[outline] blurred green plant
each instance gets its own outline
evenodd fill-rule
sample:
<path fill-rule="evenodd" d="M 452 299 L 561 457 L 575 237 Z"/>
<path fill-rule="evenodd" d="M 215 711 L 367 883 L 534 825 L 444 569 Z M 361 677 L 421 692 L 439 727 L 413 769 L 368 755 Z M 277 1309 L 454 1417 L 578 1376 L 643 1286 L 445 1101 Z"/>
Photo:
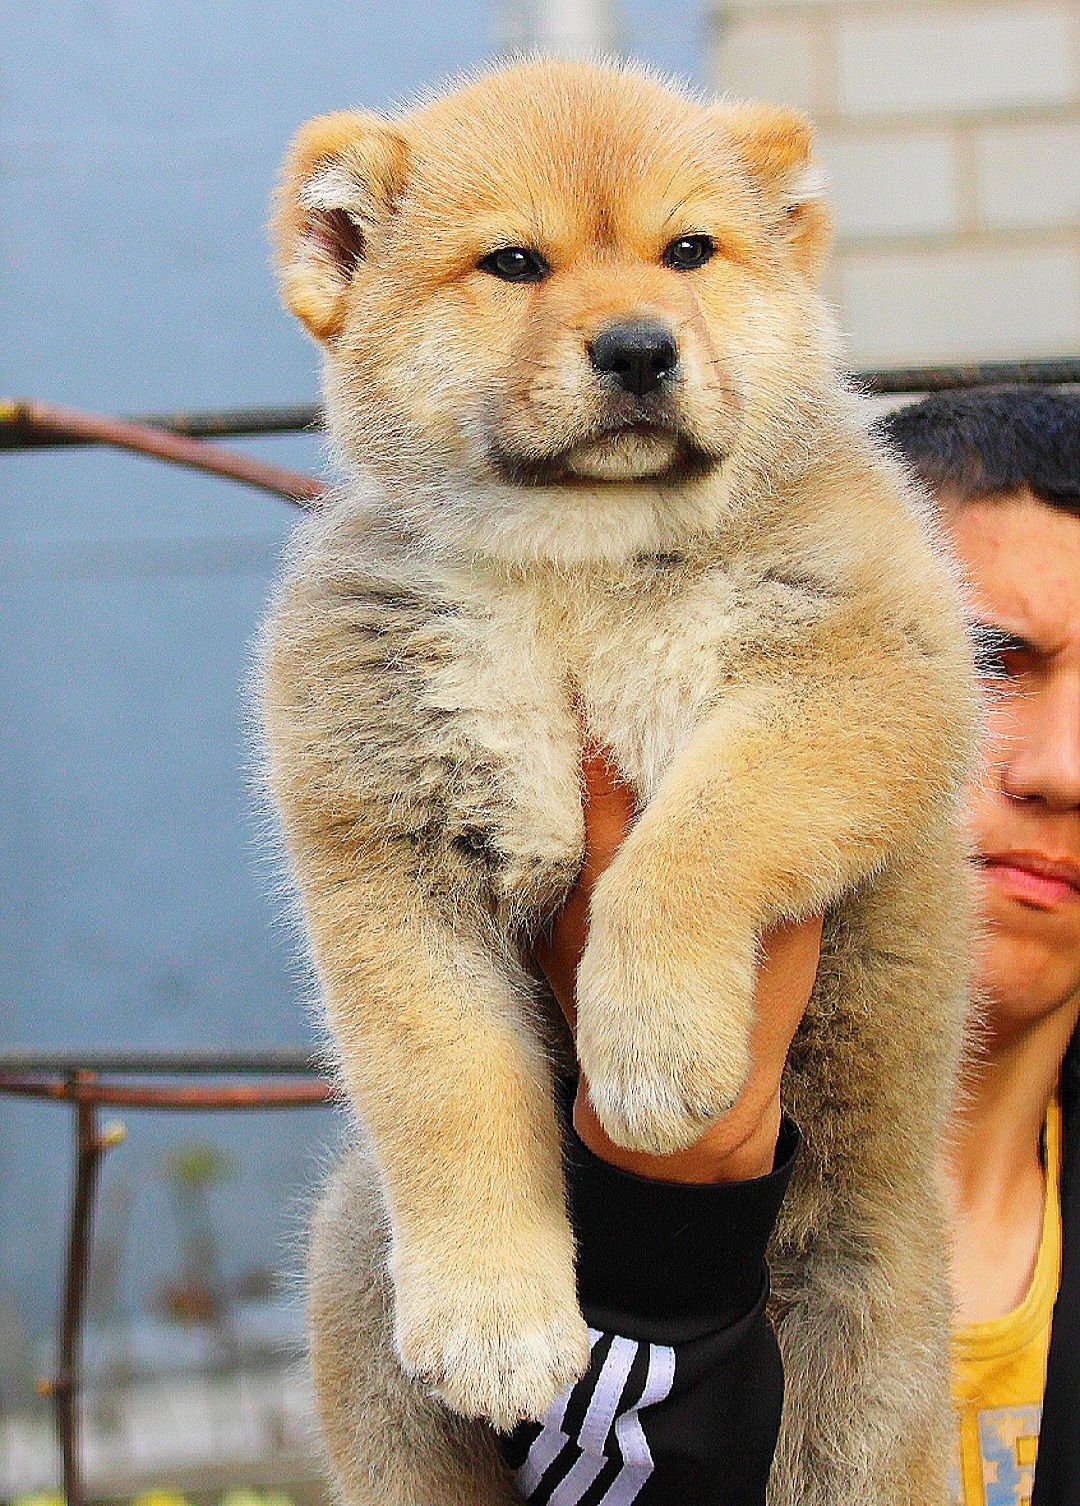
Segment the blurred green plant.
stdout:
<path fill-rule="evenodd" d="M 227 1315 L 229 1296 L 220 1268 L 219 1247 L 212 1216 L 210 1194 L 215 1187 L 235 1178 L 238 1166 L 234 1157 L 213 1143 L 193 1140 L 177 1145 L 163 1157 L 165 1183 L 174 1206 L 180 1239 L 180 1268 L 175 1276 L 161 1283 L 158 1294 L 160 1307 L 167 1315 L 185 1323 L 209 1323 L 218 1327 L 224 1344 L 229 1347 Z"/>
<path fill-rule="evenodd" d="M 217 1506 L 294 1506 L 292 1498 L 281 1492 L 272 1490 L 260 1491 L 243 1488 L 238 1488 L 225 1492 Z"/>
<path fill-rule="evenodd" d="M 177 1184 L 189 1188 L 207 1189 L 218 1183 L 233 1179 L 237 1170 L 236 1157 L 210 1142 L 190 1141 L 175 1147 L 164 1156 L 166 1175 Z"/>

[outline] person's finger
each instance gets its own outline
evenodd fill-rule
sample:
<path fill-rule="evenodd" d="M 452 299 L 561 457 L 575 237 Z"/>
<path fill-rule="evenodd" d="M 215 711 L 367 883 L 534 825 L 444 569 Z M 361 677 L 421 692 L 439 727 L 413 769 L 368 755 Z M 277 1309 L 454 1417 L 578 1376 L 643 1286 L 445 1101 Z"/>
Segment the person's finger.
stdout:
<path fill-rule="evenodd" d="M 590 887 L 609 864 L 625 837 L 637 813 L 637 805 L 633 792 L 617 768 L 602 749 L 586 750 L 582 763 L 586 849 L 584 875 Z"/>
<path fill-rule="evenodd" d="M 637 811 L 633 794 L 612 763 L 601 751 L 588 751 L 582 761 L 586 853 L 582 869 L 574 888 L 546 934 L 537 937 L 533 951 L 572 1027 L 575 1019 L 575 984 L 577 968 L 587 940 L 590 900 L 596 880 L 612 860 Z"/>
<path fill-rule="evenodd" d="M 761 959 L 755 986 L 755 1010 L 750 1044 L 752 1067 L 737 1106 L 751 1120 L 767 1101 L 778 1097 L 780 1082 L 790 1045 L 803 1016 L 813 988 L 819 964 L 823 923 L 820 916 L 798 923 L 787 923 L 764 933 L 761 943 Z"/>

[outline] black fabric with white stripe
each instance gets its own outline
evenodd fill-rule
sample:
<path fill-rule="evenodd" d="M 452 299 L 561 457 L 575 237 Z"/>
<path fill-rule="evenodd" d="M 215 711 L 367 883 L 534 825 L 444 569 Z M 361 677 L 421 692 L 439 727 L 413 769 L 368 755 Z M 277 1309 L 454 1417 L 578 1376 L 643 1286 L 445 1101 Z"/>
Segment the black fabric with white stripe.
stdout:
<path fill-rule="evenodd" d="M 619 1171 L 592 1155 L 568 1128 L 567 1155 L 571 1209 L 579 1247 L 579 1290 L 592 1338 L 591 1362 L 585 1376 L 555 1403 L 542 1424 L 523 1425 L 504 1441 L 504 1453 L 516 1473 L 519 1495 L 532 1506 L 762 1506 L 783 1400 L 779 1351 L 764 1311 L 768 1289 L 765 1250 L 789 1180 L 800 1137 L 792 1124 L 784 1122 L 773 1174 L 751 1182 L 700 1187 L 651 1181 Z"/>

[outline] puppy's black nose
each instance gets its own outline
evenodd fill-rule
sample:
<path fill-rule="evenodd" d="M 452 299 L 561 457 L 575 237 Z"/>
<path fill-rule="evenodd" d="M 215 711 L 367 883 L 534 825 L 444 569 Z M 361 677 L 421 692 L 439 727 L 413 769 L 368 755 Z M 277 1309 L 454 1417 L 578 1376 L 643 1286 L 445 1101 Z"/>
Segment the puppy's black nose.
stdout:
<path fill-rule="evenodd" d="M 649 320 L 635 320 L 613 324 L 600 331 L 588 347 L 591 363 L 597 372 L 614 376 L 625 390 L 639 396 L 651 393 L 673 372 L 678 360 L 678 351 L 674 336 L 664 324 Z"/>

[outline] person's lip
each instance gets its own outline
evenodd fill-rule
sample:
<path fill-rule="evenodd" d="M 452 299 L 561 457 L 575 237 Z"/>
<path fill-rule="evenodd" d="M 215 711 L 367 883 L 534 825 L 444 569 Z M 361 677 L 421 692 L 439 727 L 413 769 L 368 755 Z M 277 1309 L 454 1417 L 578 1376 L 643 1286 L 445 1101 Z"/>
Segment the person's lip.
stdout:
<path fill-rule="evenodd" d="M 1054 908 L 1064 903 L 1080 903 L 1080 864 L 1065 858 L 1053 858 L 1029 851 L 1008 851 L 999 853 L 983 854 L 979 864 L 999 886 L 1017 900 L 1043 908 Z"/>

